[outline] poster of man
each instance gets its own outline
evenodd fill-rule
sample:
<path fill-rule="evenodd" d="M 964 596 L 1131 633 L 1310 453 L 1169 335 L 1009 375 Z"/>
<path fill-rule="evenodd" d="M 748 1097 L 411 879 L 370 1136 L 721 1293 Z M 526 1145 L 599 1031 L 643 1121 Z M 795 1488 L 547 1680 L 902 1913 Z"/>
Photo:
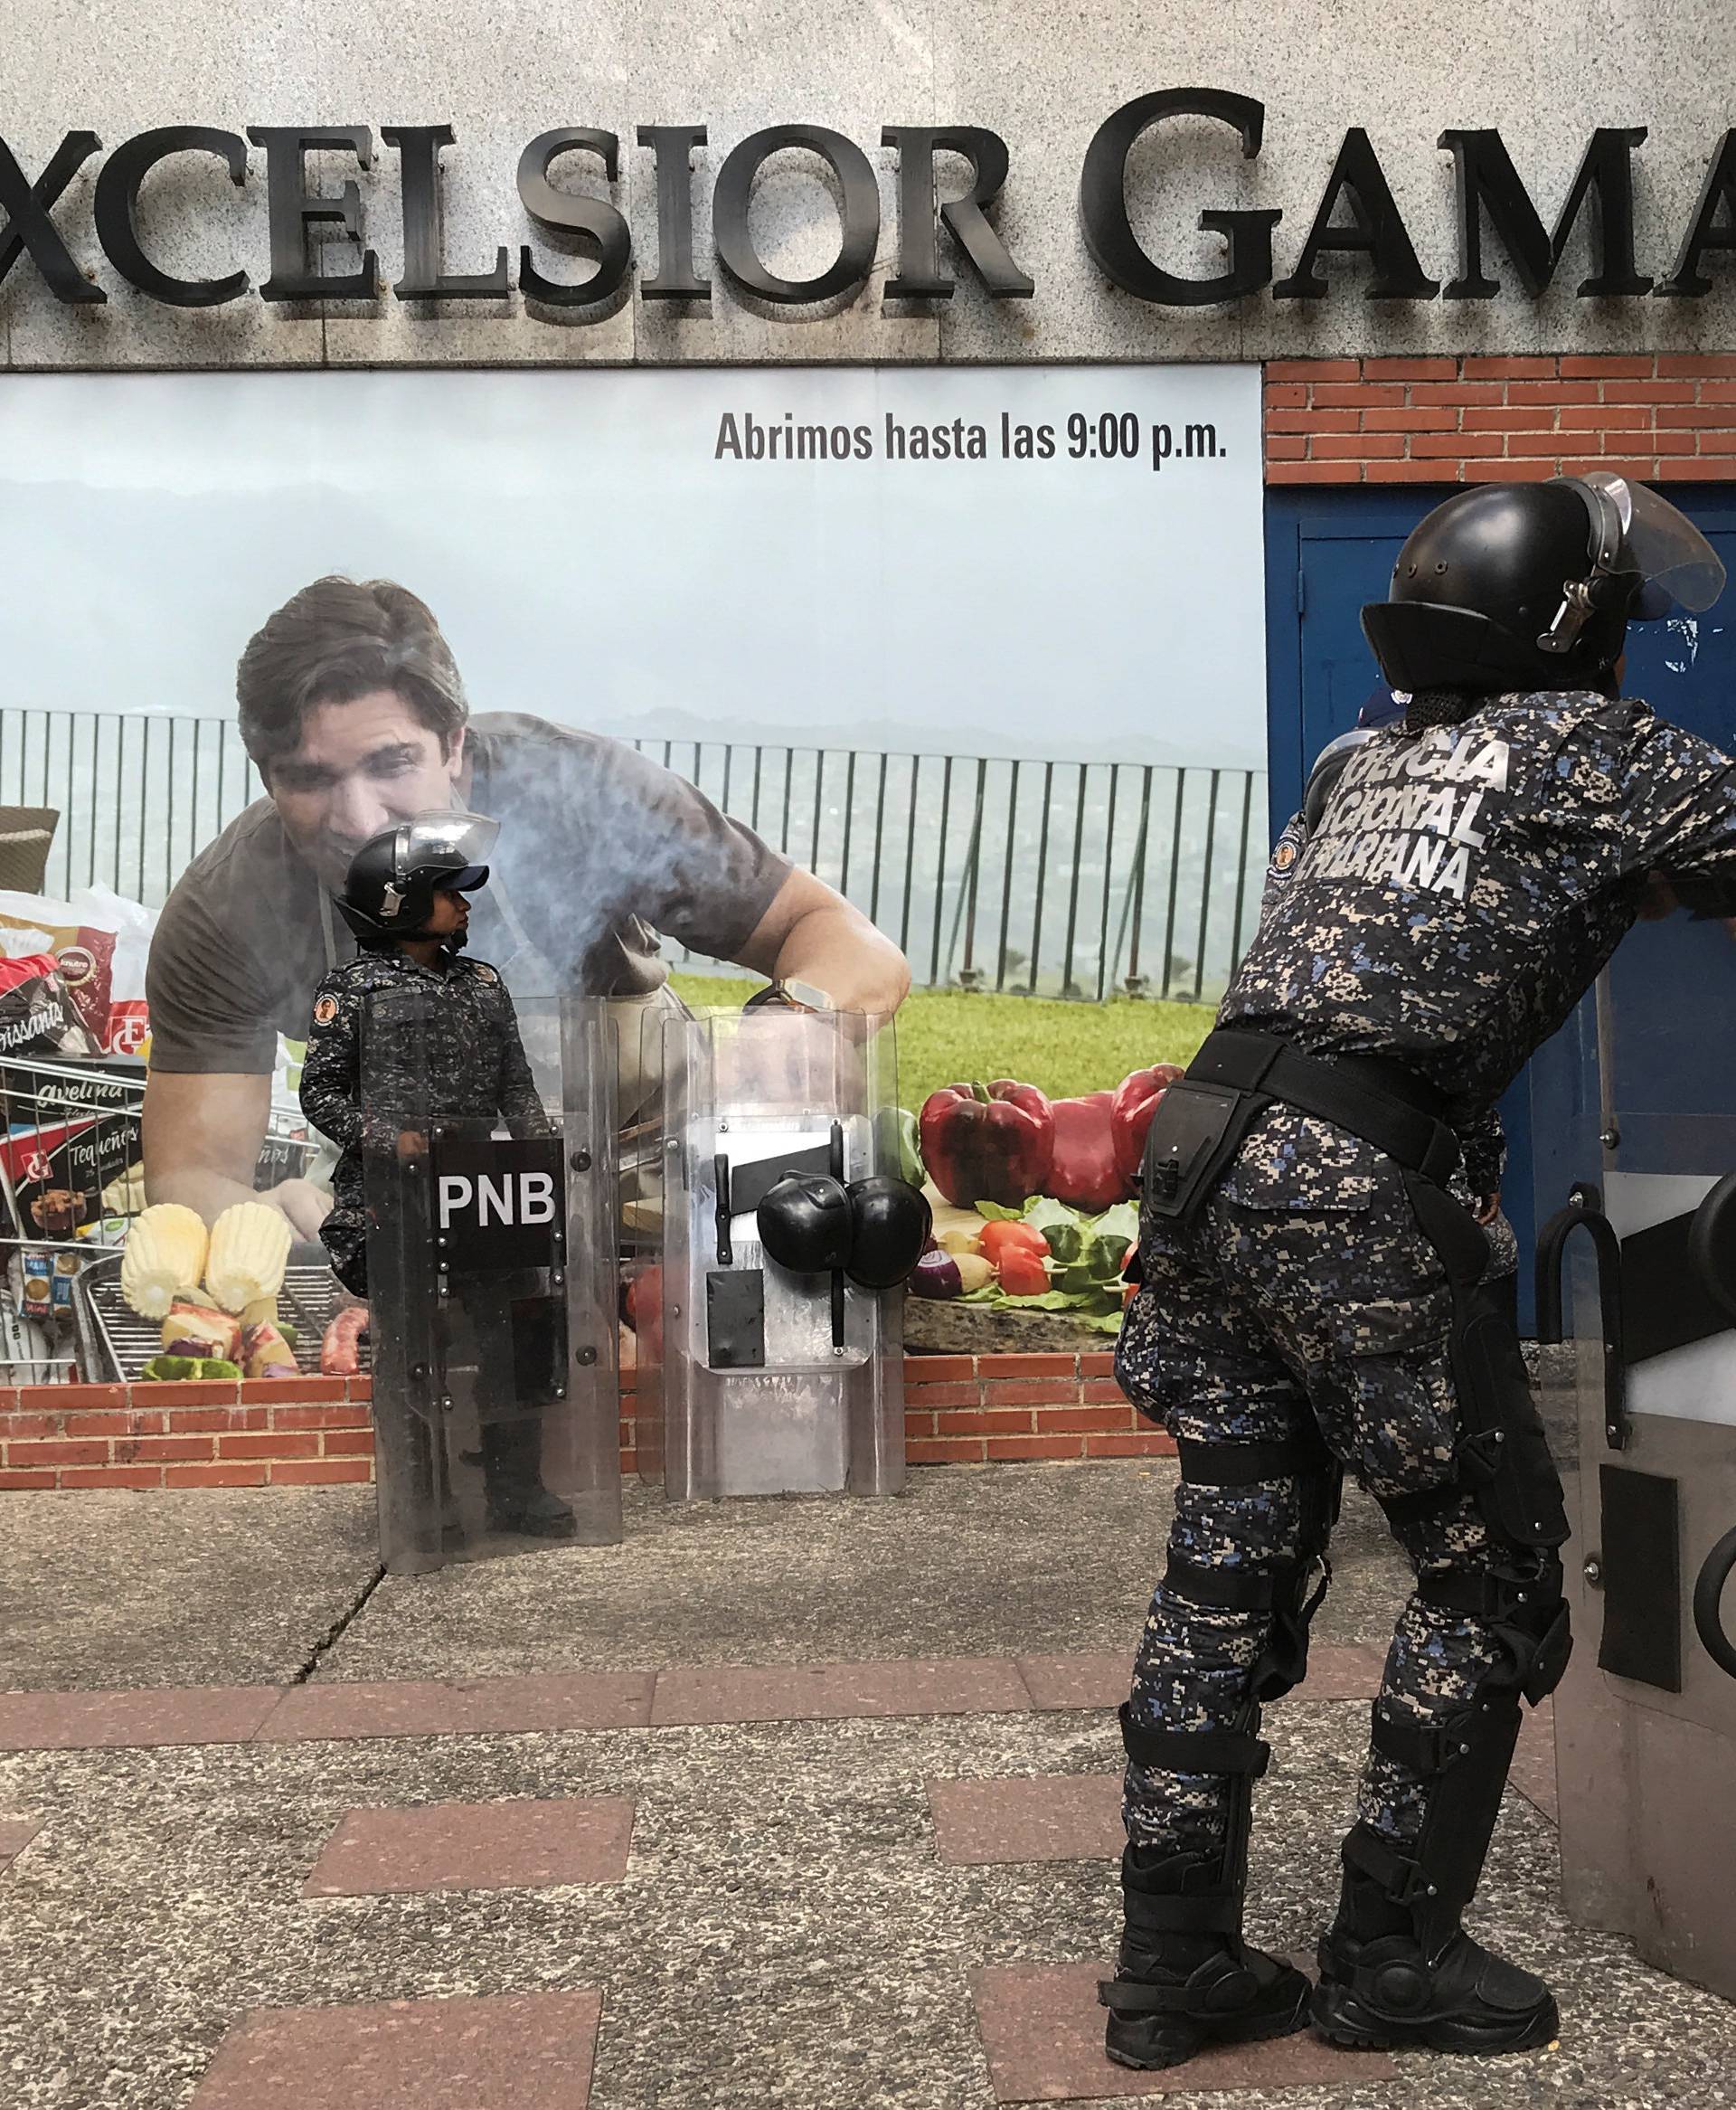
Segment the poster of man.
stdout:
<path fill-rule="evenodd" d="M 331 576 L 313 582 L 270 615 L 242 652 L 236 682 L 241 734 L 267 789 L 184 873 L 166 902 L 151 948 L 147 989 L 154 1040 L 144 1114 L 145 1178 L 150 1200 L 181 1202 L 210 1218 L 250 1193 L 268 1119 L 278 1036 L 304 1036 L 316 982 L 354 943 L 331 903 L 357 849 L 392 822 L 452 804 L 501 821 L 494 885 L 478 904 L 476 946 L 521 995 L 600 994 L 614 1000 L 621 1021 L 618 1111 L 630 1119 L 650 1098 L 667 973 L 657 938 L 820 993 L 836 1008 L 890 1014 L 910 985 L 898 948 L 836 892 L 778 853 L 684 779 L 618 741 L 518 713 L 470 716 L 458 668 L 432 610 L 403 584 Z M 291 1176 L 265 1191 L 302 1237 L 316 1236 L 329 1199 L 313 1179 Z"/>

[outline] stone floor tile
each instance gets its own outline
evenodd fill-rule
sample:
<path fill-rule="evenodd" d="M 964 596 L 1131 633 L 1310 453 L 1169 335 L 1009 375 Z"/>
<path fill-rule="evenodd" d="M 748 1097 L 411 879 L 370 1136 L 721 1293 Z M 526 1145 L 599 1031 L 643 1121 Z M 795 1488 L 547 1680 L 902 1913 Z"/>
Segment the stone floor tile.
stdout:
<path fill-rule="evenodd" d="M 1097 1983 L 1110 1973 L 1108 1965 L 1087 1963 L 987 1967 L 972 1973 L 978 2026 L 996 2102 L 1018 2104 L 1185 2093 L 1191 2099 L 1215 2091 L 1363 2085 L 1393 2077 L 1395 2067 L 1382 2053 L 1345 2053 L 1327 2046 L 1306 2031 L 1261 2044 L 1207 2050 L 1179 2067 L 1143 2074 L 1109 2061 L 1102 2042 L 1106 2013 L 1097 2001 Z"/>
<path fill-rule="evenodd" d="M 521 1799 L 487 1802 L 440 1802 L 398 1809 L 376 1808 L 351 1810 L 326 1842 L 303 1888 L 304 1897 L 354 1896 L 448 1890 L 489 1890 L 618 1882 L 626 1872 L 635 1805 L 626 1797 L 602 1796 L 543 1801 Z"/>
<path fill-rule="evenodd" d="M 652 1718 L 654 1726 L 740 1724 L 764 1721 L 1029 1711 L 1030 1698 L 1012 1658 L 958 1658 L 762 1668 L 749 1666 L 673 1669 L 658 1674 Z"/>
<path fill-rule="evenodd" d="M 192 2099 L 191 2110 L 586 2110 L 603 1997 L 587 1989 L 564 1992 L 254 2011 L 230 2030 Z"/>
<path fill-rule="evenodd" d="M 1018 1668 L 1031 1693 L 1033 1705 L 1041 1710 L 1085 1709 L 1116 1707 L 1127 1698 L 1133 1666 L 1131 1653 L 1024 1656 L 1017 1659 Z M 1310 1651 L 1307 1678 L 1292 1697 L 1307 1700 L 1373 1699 L 1380 1682 L 1385 1650 L 1380 1645 L 1316 1642 Z"/>
<path fill-rule="evenodd" d="M 1020 1656 L 1016 1665 L 1031 1694 L 1031 1704 L 1039 1710 L 1093 1709 L 1116 1707 L 1127 1698 L 1133 1659 L 1131 1649 L 1122 1653 Z"/>
<path fill-rule="evenodd" d="M 583 1672 L 561 1675 L 536 1675 L 453 1682 L 431 1681 L 310 1683 L 288 1689 L 258 1734 L 260 1743 L 471 1734 L 504 1734 L 645 1727 L 649 1724 L 654 1679 L 652 1672 Z"/>
<path fill-rule="evenodd" d="M 115 1746 L 163 1746 L 241 1743 L 249 1740 L 278 1700 L 278 1689 L 267 1687 L 189 1689 L 149 1688 L 114 1691 L 0 1693 L 0 1750 L 66 1750 Z"/>
<path fill-rule="evenodd" d="M 0 1869 L 4 1869 L 42 1829 L 43 1820 L 38 1816 L 19 1818 L 0 1818 Z"/>
<path fill-rule="evenodd" d="M 929 1780 L 927 1788 L 939 1860 L 957 1866 L 1117 1858 L 1126 1840 L 1120 1814 L 1121 1783 L 1119 1774 L 1104 1774 Z"/>

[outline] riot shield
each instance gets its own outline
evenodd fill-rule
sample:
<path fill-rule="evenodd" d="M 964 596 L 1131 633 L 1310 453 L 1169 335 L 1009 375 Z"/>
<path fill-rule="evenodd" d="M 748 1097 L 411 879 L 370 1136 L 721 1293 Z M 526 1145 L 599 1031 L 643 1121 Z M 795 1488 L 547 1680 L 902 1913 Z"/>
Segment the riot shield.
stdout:
<path fill-rule="evenodd" d="M 640 1470 L 673 1500 L 785 1492 L 897 1493 L 904 1474 L 901 1292 L 863 1288 L 841 1267 L 798 1270 L 780 1264 L 764 1251 L 759 1205 L 787 1173 L 817 1173 L 846 1184 L 879 1172 L 897 1172 L 894 1032 L 890 1019 L 771 1008 L 671 1020 L 666 1028 L 660 1392 L 640 1395 Z"/>
<path fill-rule="evenodd" d="M 537 1093 L 502 1110 L 488 1055 L 479 1054 L 451 1001 L 433 980 L 372 993 L 363 1012 L 360 1096 L 382 1561 L 392 1573 L 420 1573 L 446 1563 L 572 1543 L 614 1543 L 621 1538 L 612 1048 L 606 1008 L 592 999 L 527 1007 L 529 1036 L 558 1053 L 559 1099 L 552 1101 L 545 1058 Z"/>
<path fill-rule="evenodd" d="M 1547 1417 L 1569 1437 L 1565 1475 L 1574 1533 L 1566 1561 L 1577 1643 L 1555 1705 L 1564 1903 L 1576 1919 L 1628 1934 L 1648 1961 L 1736 1996 L 1736 1833 L 1727 1806 L 1736 1760 L 1736 1591 L 1723 1589 L 1736 1558 L 1736 952 L 1721 927 L 1677 920 L 1635 932 L 1568 1027 L 1533 1060 L 1533 1107 L 1539 1167 L 1538 1313 Z"/>

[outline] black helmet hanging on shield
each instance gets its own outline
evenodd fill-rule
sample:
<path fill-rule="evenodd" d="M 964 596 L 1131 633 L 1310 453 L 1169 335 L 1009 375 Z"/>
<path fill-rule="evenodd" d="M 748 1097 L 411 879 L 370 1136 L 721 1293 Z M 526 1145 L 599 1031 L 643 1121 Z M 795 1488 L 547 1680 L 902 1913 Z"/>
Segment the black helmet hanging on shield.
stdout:
<path fill-rule="evenodd" d="M 353 857 L 336 905 L 363 947 L 390 944 L 422 934 L 433 913 L 435 895 L 442 891 L 473 892 L 486 885 L 489 870 L 486 861 L 499 832 L 499 824 L 488 818 L 459 810 L 439 809 L 416 815 L 372 837 Z"/>
<path fill-rule="evenodd" d="M 1476 694 L 1520 689 L 1601 688 L 1612 693 L 1628 624 L 1705 610 L 1726 582 L 1724 566 L 1696 527 L 1672 504 L 1641 483 L 1599 470 L 1540 483 L 1489 485 L 1458 493 L 1426 516 L 1399 553 L 1388 601 L 1363 608 L 1363 627 L 1388 682 L 1398 691 L 1449 690 Z"/>

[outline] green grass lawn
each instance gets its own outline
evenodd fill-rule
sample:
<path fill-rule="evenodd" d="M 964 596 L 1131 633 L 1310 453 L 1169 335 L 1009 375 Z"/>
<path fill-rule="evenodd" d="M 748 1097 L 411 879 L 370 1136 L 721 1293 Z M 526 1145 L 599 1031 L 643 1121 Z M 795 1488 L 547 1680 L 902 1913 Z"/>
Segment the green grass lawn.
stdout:
<path fill-rule="evenodd" d="M 957 991 L 917 990 L 907 1001 L 898 1017 L 901 1103 L 915 1111 L 930 1092 L 950 1083 L 1009 1075 L 1036 1084 L 1052 1097 L 1066 1097 L 1116 1085 L 1128 1071 L 1155 1062 L 1186 1063 L 1209 1031 L 1214 1013 L 1211 1006 L 1119 998 L 1101 1005 Z M 755 979 L 677 974 L 671 980 L 684 1000 L 695 1008 L 738 1005 L 760 985 Z"/>

